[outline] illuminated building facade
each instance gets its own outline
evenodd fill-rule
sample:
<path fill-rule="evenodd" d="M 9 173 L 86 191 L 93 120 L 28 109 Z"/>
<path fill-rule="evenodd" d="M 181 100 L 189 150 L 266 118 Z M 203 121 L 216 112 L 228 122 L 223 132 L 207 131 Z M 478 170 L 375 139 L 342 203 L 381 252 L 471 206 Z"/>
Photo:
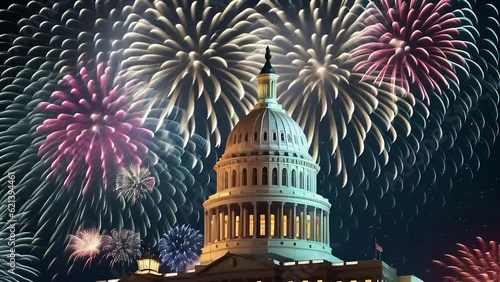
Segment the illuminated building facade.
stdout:
<path fill-rule="evenodd" d="M 380 260 L 344 262 L 332 255 L 330 246 L 329 221 L 330 204 L 327 199 L 317 194 L 316 180 L 319 167 L 308 152 L 308 142 L 299 125 L 285 112 L 277 101 L 276 85 L 278 77 L 270 63 L 271 55 L 267 48 L 265 65 L 257 78 L 259 85 L 259 99 L 254 109 L 237 124 L 227 139 L 225 152 L 215 166 L 217 174 L 217 192 L 209 197 L 204 204 L 204 246 L 201 257 L 201 265 L 185 273 L 172 273 L 160 275 L 134 273 L 118 281 L 137 281 L 252 282 L 411 282 L 422 281 L 412 276 L 398 277 L 395 269 Z"/>

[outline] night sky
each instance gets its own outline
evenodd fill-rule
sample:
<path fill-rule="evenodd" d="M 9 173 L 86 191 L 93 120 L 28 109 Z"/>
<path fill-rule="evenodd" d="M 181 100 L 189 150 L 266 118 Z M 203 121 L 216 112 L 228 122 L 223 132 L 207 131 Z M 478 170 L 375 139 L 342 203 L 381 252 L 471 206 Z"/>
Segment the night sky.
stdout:
<path fill-rule="evenodd" d="M 334 255 L 346 261 L 357 260 L 368 260 L 374 257 L 375 239 L 384 249 L 382 259 L 387 263 L 397 269 L 400 275 L 412 274 L 426 281 L 443 281 L 441 277 L 447 274 L 444 269 L 436 265 L 432 260 L 443 260 L 445 254 L 457 254 L 457 243 L 462 243 L 467 246 L 478 247 L 476 236 L 482 237 L 486 241 L 493 241 L 500 242 L 500 174 L 498 162 L 500 162 L 500 145 L 498 141 L 491 145 L 489 157 L 482 153 L 478 154 L 479 170 L 475 171 L 474 164 L 470 168 L 468 163 L 457 169 L 458 173 L 441 178 L 437 176 L 437 181 L 429 181 L 428 174 L 423 174 L 424 179 L 416 186 L 415 193 L 409 192 L 400 194 L 409 195 L 401 198 L 396 197 L 396 209 L 392 209 L 384 200 L 370 198 L 372 194 L 367 192 L 368 201 L 376 202 L 376 208 L 381 217 L 381 224 L 368 212 L 359 212 L 353 200 L 354 210 L 353 215 L 340 215 L 344 223 L 341 229 L 331 229 Z M 0 172 L 3 178 L 1 194 L 4 205 L 7 189 L 4 176 L 12 169 L 21 171 L 23 175 L 28 173 L 33 166 L 37 174 L 46 176 L 45 168 L 38 165 L 40 157 L 33 148 L 39 146 L 40 135 L 36 135 L 34 125 L 40 121 L 39 116 L 31 113 L 34 105 L 42 100 L 47 99 L 48 95 L 42 93 L 37 99 L 22 97 L 18 88 L 5 88 L 12 80 L 4 80 L 0 86 L 0 108 L 5 115 L 0 116 L 0 144 L 12 150 L 18 150 L 15 155 L 10 155 L 0 147 Z M 187 172 L 181 170 L 166 176 L 161 174 L 155 175 L 157 180 L 174 179 L 180 174 L 184 173 L 194 178 L 192 186 L 200 190 L 194 189 L 185 193 L 186 197 L 193 200 L 191 204 L 194 209 L 200 208 L 200 203 L 196 203 L 198 192 L 203 190 L 208 193 L 214 193 L 213 179 L 210 183 L 206 174 L 214 175 L 213 166 L 218 156 L 222 153 L 226 141 L 224 136 L 228 133 L 229 124 L 223 117 L 217 126 L 221 131 L 222 147 L 215 148 L 213 135 L 209 139 L 212 152 L 206 159 L 197 156 L 204 163 Z M 63 209 L 68 201 L 83 210 L 75 201 L 82 201 L 79 197 L 51 196 L 52 187 L 60 187 L 53 190 L 60 194 L 64 177 L 56 177 L 52 180 L 47 181 L 39 179 L 20 184 L 25 189 L 20 192 L 16 203 L 19 208 L 27 201 L 34 199 L 41 201 L 32 207 L 42 210 L 46 207 L 43 203 L 58 200 L 65 202 L 55 206 L 47 214 L 66 214 L 67 210 Z M 81 270 L 85 261 L 78 261 L 71 270 L 70 279 L 65 277 L 67 269 L 70 263 L 59 273 L 55 273 L 53 268 L 42 278 L 33 281 L 49 281 L 47 277 L 55 277 L 53 281 L 86 281 L 104 278 L 118 277 L 124 273 L 125 269 L 134 269 L 134 265 L 127 267 L 117 267 L 111 270 L 105 265 L 101 265 L 96 260 L 90 264 L 89 268 Z M 6 65 L 13 64 L 7 60 L 20 54 L 6 51 L 12 45 L 25 44 L 14 40 L 18 31 L 9 29 L 10 25 L 5 23 L 17 20 L 15 16 L 2 12 L 0 17 L 0 56 L 1 78 L 8 77 L 13 74 L 7 72 L 3 73 Z M 31 223 L 26 226 L 26 231 L 42 238 L 34 241 L 41 245 L 32 248 L 20 247 L 21 252 L 41 257 L 45 248 L 45 244 L 49 244 L 52 230 L 46 228 L 55 222 L 47 219 L 48 225 L 43 227 L 41 234 L 37 234 L 38 228 L 35 221 L 40 215 L 28 212 L 28 218 L 22 216 L 18 217 Z M 31 265 L 32 267 L 44 270 L 48 267 L 50 256 L 61 257 L 55 262 L 64 264 L 68 259 L 68 252 L 60 246 L 51 251 L 45 260 Z M 68 48 L 78 50 L 77 53 L 91 54 L 102 61 L 107 55 L 96 55 L 96 51 L 90 51 L 94 46 L 112 48 L 111 44 L 98 44 L 91 42 L 87 45 L 80 43 L 84 47 L 78 48 L 70 44 Z M 191 215 L 182 217 L 182 211 L 167 216 L 177 216 L 179 222 L 188 223 L 196 229 L 203 230 L 203 223 L 194 221 L 195 216 Z M 413 201 L 419 202 L 418 211 L 414 216 L 397 216 L 399 212 L 412 205 Z M 15 101 L 22 104 L 24 109 L 31 109 L 12 114 L 15 118 L 11 118 L 8 105 L 12 104 L 18 93 L 20 98 Z M 74 234 L 78 228 L 70 224 L 58 230 L 63 241 L 70 234 Z M 278 1 L 286 12 L 292 12 L 301 6 L 292 1 Z M 491 117 L 496 109 L 481 104 L 475 111 L 481 112 L 485 117 Z M 17 134 L 18 130 L 27 136 L 31 134 L 38 137 L 29 137 L 29 142 L 22 139 L 9 138 L 8 130 Z M 14 165 L 18 158 L 23 161 L 20 156 L 24 151 L 31 152 L 33 161 Z M 103 229 L 107 232 L 115 225 L 108 214 L 102 218 Z M 439 170 L 442 155 L 431 155 L 429 167 L 434 167 Z M 486 11 L 482 6 L 475 11 L 480 23 L 479 28 L 488 24 L 487 20 L 481 17 Z M 57 33 L 61 38 L 69 34 L 59 29 L 49 29 L 45 26 L 42 33 L 51 35 Z M 335 183 L 331 185 L 331 191 L 342 191 L 337 185 L 340 180 L 331 175 L 325 181 Z M 47 93 L 60 86 L 52 82 L 62 78 L 55 74 L 48 83 Z M 0 9 L 7 9 L 9 2 L 25 5 L 28 1 L 1 1 Z M 101 194 L 90 192 L 89 197 L 95 197 L 97 203 L 101 203 L 101 196 L 107 198 L 110 194 Z M 473 136 L 475 132 L 467 130 L 467 123 L 464 130 L 458 132 L 458 136 Z M 439 106 L 429 105 L 431 116 L 439 116 Z M 192 159 L 187 158 L 183 159 L 179 158 L 175 160 L 178 169 Z M 157 203 L 145 204 L 141 211 L 152 211 Z M 443 154 L 451 159 L 457 152 L 453 149 L 445 150 Z M 105 37 L 114 33 L 104 29 L 99 31 L 91 30 Z M 496 0 L 476 0 L 478 4 L 492 3 L 500 7 Z M 498 129 L 499 121 L 498 117 L 486 121 L 496 123 L 487 125 Z M 71 58 L 63 63 L 71 64 L 75 56 L 72 52 L 63 55 Z M 10 124 L 25 124 L 12 130 L 1 123 Z M 143 238 L 143 246 L 149 246 L 153 240 L 149 237 Z M 217 9 L 222 9 L 227 1 L 215 1 Z M 180 181 L 173 184 L 164 189 L 180 189 Z M 75 210 L 67 213 L 69 217 L 77 217 L 79 211 Z M 51 6 L 55 1 L 40 1 L 41 5 Z M 206 152 L 189 149 L 189 153 L 201 155 Z M 90 217 L 100 217 L 99 213 L 90 209 Z M 83 219 L 81 224 L 86 227 L 94 220 L 89 218 L 89 222 Z M 200 124 L 208 125 L 204 119 L 196 120 L 196 127 Z M 279 53 L 276 57 L 278 73 L 281 63 Z M 256 66 L 247 67 L 253 72 L 260 67 L 260 60 Z M 195 113 L 195 117 L 204 116 L 206 109 Z M 424 191 L 426 199 L 422 205 L 419 196 Z M 198 139 L 192 137 L 189 144 L 194 147 Z M 430 117 L 426 122 L 429 129 L 434 125 Z M 0 213 L 1 222 L 6 222 L 6 213 Z M 403 178 L 403 188 L 408 187 L 404 182 L 413 179 L 414 175 L 407 179 Z M 376 180 L 368 184 L 374 186 L 383 185 Z M 84 28 L 78 24 L 71 23 L 73 29 Z M 61 7 L 69 7 L 67 1 L 61 1 Z M 173 68 L 169 71 L 176 74 L 180 73 L 177 69 Z M 79 184 L 68 188 L 80 190 Z M 127 211 L 133 215 L 137 210 L 133 208 Z M 496 92 L 498 97 L 498 81 L 492 81 L 497 87 Z M 134 2 L 125 0 L 118 2 L 128 4 Z M 481 142 L 474 150 L 481 151 Z M 205 131 L 201 130 L 199 138 L 201 140 Z M 318 187 L 330 187 L 321 182 Z M 143 79 L 148 74 L 140 74 L 139 78 Z M 36 194 L 30 190 L 46 192 Z M 46 38 L 40 37 L 40 42 L 45 42 Z M 46 85 L 39 84 L 35 87 L 42 88 Z M 55 217 L 45 215 L 43 219 Z M 57 45 L 59 41 L 54 39 L 53 43 Z M 108 212 L 112 213 L 116 211 L 111 208 Z M 29 115 L 30 123 L 25 122 Z M 491 134 L 497 137 L 498 131 Z M 77 176 L 76 181 L 84 179 Z M 164 87 L 160 84 L 152 87 Z M 198 101 L 196 106 L 204 104 Z M 4 250 L 0 250 L 0 254 L 5 254 Z M 452 179 L 452 183 L 448 182 L 447 178 Z M 97 13 L 100 18 L 105 15 Z M 330 199 L 334 196 L 324 195 Z M 464 146 L 461 142 L 457 147 Z M 495 106 L 498 111 L 498 101 Z M 242 113 L 237 108 L 236 113 Z M 130 223 L 123 223 L 125 227 Z M 1 272 L 7 268 L 0 268 Z M 103 23 L 104 27 L 110 26 Z M 23 11 L 29 14 L 31 11 Z M 220 109 L 215 107 L 216 112 Z M 174 202 L 179 199 L 175 197 Z M 142 218 L 136 221 L 141 222 Z M 18 140 L 21 145 L 17 145 Z M 161 153 L 157 154 L 161 158 Z M 217 30 L 214 36 L 218 34 Z"/>

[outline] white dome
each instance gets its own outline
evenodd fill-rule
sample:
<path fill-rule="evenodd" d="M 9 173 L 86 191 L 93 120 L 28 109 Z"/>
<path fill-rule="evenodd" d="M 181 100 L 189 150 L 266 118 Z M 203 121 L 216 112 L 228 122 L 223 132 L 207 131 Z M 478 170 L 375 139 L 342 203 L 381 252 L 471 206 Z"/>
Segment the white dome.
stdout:
<path fill-rule="evenodd" d="M 226 144 L 225 157 L 235 157 L 243 155 L 251 155 L 255 154 L 262 155 L 288 155 L 308 159 L 312 159 L 308 152 L 308 145 L 306 137 L 301 128 L 284 110 L 271 108 L 257 108 L 252 111 L 237 124 L 230 134 Z"/>

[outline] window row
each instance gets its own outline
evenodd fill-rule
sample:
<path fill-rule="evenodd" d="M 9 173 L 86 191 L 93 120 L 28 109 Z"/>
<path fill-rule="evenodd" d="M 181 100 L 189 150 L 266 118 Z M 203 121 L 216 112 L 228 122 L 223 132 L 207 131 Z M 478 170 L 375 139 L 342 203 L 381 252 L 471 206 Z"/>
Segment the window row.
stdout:
<path fill-rule="evenodd" d="M 278 168 L 274 167 L 271 172 L 271 179 L 269 179 L 269 174 L 268 169 L 265 165 L 261 170 L 260 176 L 261 178 L 261 185 L 269 185 L 269 180 L 271 181 L 271 185 L 278 185 L 285 186 L 289 185 L 293 187 L 304 189 L 304 187 L 309 188 L 309 175 L 306 175 L 304 180 L 304 174 L 301 170 L 298 174 L 298 180 L 297 177 L 297 173 L 295 169 L 291 169 L 290 176 L 287 168 L 282 168 L 279 176 L 278 173 Z M 244 168 L 241 171 L 241 186 L 247 186 L 250 180 L 252 185 L 258 185 L 258 179 L 259 177 L 257 168 L 253 168 L 251 172 L 251 177 L 249 180 L 248 173 L 248 169 Z M 224 189 L 231 188 L 239 186 L 238 179 L 238 171 L 232 169 L 231 178 L 228 171 L 224 171 Z M 280 182 L 278 183 L 279 178 Z"/>
<path fill-rule="evenodd" d="M 287 138 L 288 143 L 298 144 L 305 145 L 305 141 L 304 138 L 297 137 L 296 135 L 288 134 L 283 133 L 285 132 L 281 132 L 280 135 L 280 140 L 283 144 Z M 249 141 L 249 135 L 247 132 L 243 138 L 242 134 L 237 135 L 233 135 L 233 138 L 232 143 L 234 144 L 238 143 L 239 145 L 243 139 L 245 143 Z M 272 132 L 272 141 L 274 141 L 278 142 L 278 137 L 277 132 Z M 264 141 L 268 141 L 268 134 L 265 130 L 262 135 L 263 142 Z M 253 141 L 258 141 L 258 133 L 254 131 Z"/>

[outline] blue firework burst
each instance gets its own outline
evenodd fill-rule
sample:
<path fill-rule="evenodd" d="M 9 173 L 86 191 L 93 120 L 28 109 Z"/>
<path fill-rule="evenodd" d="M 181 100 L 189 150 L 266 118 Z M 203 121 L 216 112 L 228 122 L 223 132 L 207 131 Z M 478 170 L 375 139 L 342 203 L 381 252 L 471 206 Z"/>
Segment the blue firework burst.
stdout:
<path fill-rule="evenodd" d="M 172 271 L 181 272 L 185 270 L 187 266 L 198 260 L 201 253 L 201 249 L 203 245 L 203 236 L 199 231 L 192 228 L 188 225 L 183 225 L 181 226 L 177 226 L 173 228 L 167 233 L 165 233 L 159 242 L 160 257 L 161 261 L 167 265 Z"/>

